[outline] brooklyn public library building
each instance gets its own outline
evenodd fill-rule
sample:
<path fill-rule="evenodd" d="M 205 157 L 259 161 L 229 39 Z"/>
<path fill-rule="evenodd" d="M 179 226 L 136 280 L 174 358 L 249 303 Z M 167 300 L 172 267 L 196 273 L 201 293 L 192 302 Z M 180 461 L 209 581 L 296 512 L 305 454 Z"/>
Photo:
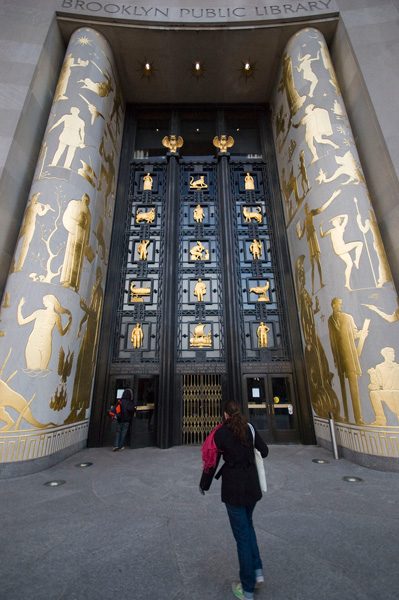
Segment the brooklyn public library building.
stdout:
<path fill-rule="evenodd" d="M 126 387 L 133 390 L 138 406 L 131 433 L 131 447 L 200 444 L 221 419 L 222 402 L 235 397 L 268 443 L 332 444 L 330 426 L 333 422 L 340 455 L 368 467 L 399 471 L 399 184 L 399 112 L 394 108 L 399 94 L 399 0 L 340 0 L 220 0 L 216 3 L 187 0 L 128 1 L 38 0 L 2 0 L 0 7 L 1 24 L 0 283 L 0 475 L 15 476 L 43 469 L 86 446 L 111 446 L 115 430 L 106 412 Z"/>

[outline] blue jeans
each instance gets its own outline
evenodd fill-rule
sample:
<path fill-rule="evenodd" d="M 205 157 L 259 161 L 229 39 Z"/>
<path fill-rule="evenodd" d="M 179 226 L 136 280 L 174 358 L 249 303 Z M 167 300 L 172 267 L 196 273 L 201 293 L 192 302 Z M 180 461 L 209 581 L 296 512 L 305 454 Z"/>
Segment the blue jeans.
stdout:
<path fill-rule="evenodd" d="M 232 531 L 237 544 L 237 548 L 240 570 L 240 579 L 244 592 L 253 593 L 256 579 L 254 571 L 262 569 L 262 565 L 255 532 L 253 525 L 252 515 L 256 504 L 245 506 L 246 505 L 236 506 L 225 504 L 228 514 Z"/>
<path fill-rule="evenodd" d="M 123 447 L 127 432 L 128 432 L 129 425 L 129 421 L 125 422 L 118 422 L 117 426 L 117 430 L 114 445 L 114 447 L 122 448 Z"/>

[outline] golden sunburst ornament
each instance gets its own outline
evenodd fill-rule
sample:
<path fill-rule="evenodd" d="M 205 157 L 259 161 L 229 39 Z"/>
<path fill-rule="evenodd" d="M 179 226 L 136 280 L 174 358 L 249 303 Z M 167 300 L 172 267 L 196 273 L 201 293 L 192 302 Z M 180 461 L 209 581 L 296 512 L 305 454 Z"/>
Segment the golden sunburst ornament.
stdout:
<path fill-rule="evenodd" d="M 84 46 L 87 46 L 92 44 L 92 41 L 86 36 L 85 36 L 78 38 L 78 39 L 76 43 L 77 44 Z"/>
<path fill-rule="evenodd" d="M 256 63 L 254 63 L 249 60 L 247 61 L 241 61 L 241 66 L 239 70 L 240 76 L 239 78 L 244 78 L 247 80 L 254 77 L 255 71 L 255 67 Z"/>
<path fill-rule="evenodd" d="M 155 75 L 154 62 L 154 61 L 151 62 L 146 60 L 143 63 L 139 62 L 140 66 L 140 69 L 138 69 L 141 73 L 142 74 L 142 78 L 146 77 L 148 80 Z"/>

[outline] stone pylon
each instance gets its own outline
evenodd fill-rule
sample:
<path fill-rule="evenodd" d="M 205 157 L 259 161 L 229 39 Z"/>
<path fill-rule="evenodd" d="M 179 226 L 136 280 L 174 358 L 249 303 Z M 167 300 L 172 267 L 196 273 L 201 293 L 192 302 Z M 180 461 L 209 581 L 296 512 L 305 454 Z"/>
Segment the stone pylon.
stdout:
<path fill-rule="evenodd" d="M 124 105 L 111 49 L 102 35 L 92 29 L 83 28 L 74 32 L 70 40 L 56 89 L 27 204 L 2 305 L 0 328 L 0 462 L 15 462 L 52 457 L 59 451 L 63 456 L 74 451 L 86 442 L 108 259 L 124 114 Z"/>
<path fill-rule="evenodd" d="M 397 293 L 393 284 L 389 265 L 339 86 L 325 40 L 318 30 L 307 28 L 297 33 L 285 47 L 273 99 L 273 129 L 287 233 L 296 286 L 297 301 L 302 329 L 304 353 L 317 438 L 330 440 L 327 420 L 331 412 L 337 423 L 339 444 L 353 453 L 393 457 L 399 457 L 399 365 L 395 361 L 395 352 L 399 359 L 399 314 Z"/>

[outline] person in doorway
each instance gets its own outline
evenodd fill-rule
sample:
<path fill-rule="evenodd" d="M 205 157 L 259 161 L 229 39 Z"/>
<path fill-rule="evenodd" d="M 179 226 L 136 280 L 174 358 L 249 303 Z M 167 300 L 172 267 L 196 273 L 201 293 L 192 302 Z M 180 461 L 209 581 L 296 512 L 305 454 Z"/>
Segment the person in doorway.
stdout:
<path fill-rule="evenodd" d="M 136 411 L 136 407 L 133 401 L 133 393 L 131 389 L 124 389 L 120 402 L 121 409 L 117 416 L 118 423 L 117 428 L 113 451 L 124 450 L 125 448 L 124 443 L 129 427 L 129 425 Z"/>
<path fill-rule="evenodd" d="M 262 497 L 254 454 L 254 445 L 265 458 L 268 454 L 268 447 L 254 428 L 254 436 L 247 420 L 241 412 L 239 403 L 235 401 L 229 401 L 223 406 L 225 423 L 220 425 L 209 435 L 202 448 L 204 467 L 199 486 L 200 492 L 204 494 L 210 487 L 222 454 L 225 462 L 216 475 L 216 479 L 222 477 L 221 500 L 225 503 L 232 531 L 236 541 L 240 570 L 240 581 L 233 583 L 232 587 L 234 596 L 243 600 L 252 600 L 255 587 L 261 587 L 264 581 L 262 570 L 262 565 L 252 518 L 253 512 L 257 502 Z"/>

